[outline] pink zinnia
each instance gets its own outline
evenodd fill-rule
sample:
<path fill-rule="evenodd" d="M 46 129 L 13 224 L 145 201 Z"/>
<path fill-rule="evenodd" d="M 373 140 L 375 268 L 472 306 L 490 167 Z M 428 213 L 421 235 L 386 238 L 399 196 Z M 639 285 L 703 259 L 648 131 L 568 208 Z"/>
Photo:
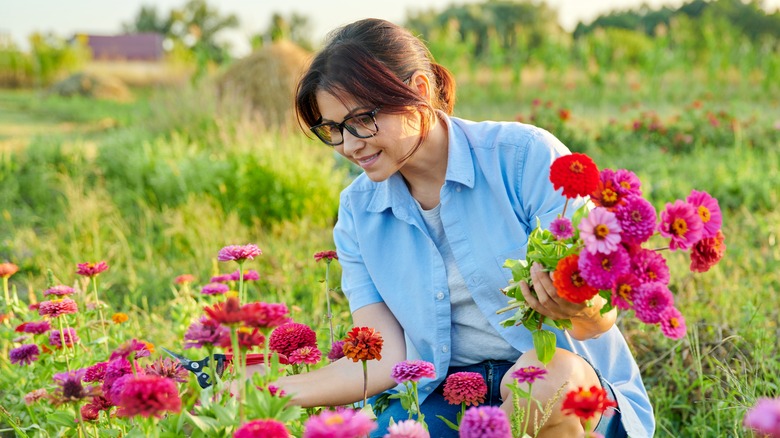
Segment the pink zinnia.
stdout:
<path fill-rule="evenodd" d="M 639 287 L 640 283 L 634 274 L 628 272 L 627 274 L 620 276 L 612 289 L 611 304 L 621 310 L 627 310 L 633 307 L 634 296 L 637 288 Z"/>
<path fill-rule="evenodd" d="M 244 314 L 243 322 L 250 327 L 256 327 L 262 329 L 268 329 L 276 327 L 290 321 L 288 308 L 285 304 L 279 303 L 254 302 L 243 305 L 241 309 Z"/>
<path fill-rule="evenodd" d="M 40 334 L 48 332 L 52 328 L 50 323 L 47 319 L 42 321 L 38 321 L 26 322 L 21 324 L 15 328 L 16 332 L 36 334 Z"/>
<path fill-rule="evenodd" d="M 628 196 L 622 205 L 618 206 L 615 212 L 616 217 L 622 229 L 622 241 L 634 245 L 642 244 L 652 236 L 656 228 L 656 210 L 648 201 L 643 198 L 636 196 Z"/>
<path fill-rule="evenodd" d="M 309 417 L 304 426 L 303 438 L 362 438 L 378 427 L 375 422 L 362 412 L 346 408 L 338 408 L 335 410 L 324 410 L 318 415 Z"/>
<path fill-rule="evenodd" d="M 272 419 L 258 419 L 246 423 L 237 429 L 232 438 L 288 438 L 290 435 L 285 426 L 282 422 Z"/>
<path fill-rule="evenodd" d="M 434 365 L 429 362 L 421 360 L 405 360 L 394 365 L 391 371 L 391 377 L 399 384 L 412 381 L 414 382 L 418 382 L 423 378 L 435 379 L 436 373 Z"/>
<path fill-rule="evenodd" d="M 38 358 L 40 351 L 36 344 L 26 344 L 19 347 L 13 349 L 9 351 L 10 362 L 13 364 L 25 365 L 29 365 L 38 360 Z"/>
<path fill-rule="evenodd" d="M 234 245 L 223 247 L 218 254 L 218 260 L 222 262 L 229 261 L 235 261 L 242 263 L 246 260 L 252 260 L 263 252 L 254 244 L 248 244 L 246 245 Z"/>
<path fill-rule="evenodd" d="M 329 360 L 334 361 L 344 357 L 343 346 L 346 341 L 341 340 L 332 342 L 331 348 L 327 356 Z"/>
<path fill-rule="evenodd" d="M 596 207 L 579 223 L 580 236 L 584 243 L 587 250 L 592 253 L 599 252 L 607 254 L 612 252 L 617 249 L 621 240 L 620 233 L 622 229 L 616 218 L 615 214 L 604 208 L 600 207 Z"/>
<path fill-rule="evenodd" d="M 196 279 L 194 275 L 190 274 L 183 274 L 178 276 L 174 279 L 174 283 L 177 284 L 188 284 L 194 282 Z"/>
<path fill-rule="evenodd" d="M 46 389 L 41 388 L 32 391 L 26 394 L 23 398 L 26 405 L 30 405 L 48 396 Z"/>
<path fill-rule="evenodd" d="M 720 229 L 715 236 L 708 238 L 703 238 L 696 243 L 691 250 L 690 255 L 691 262 L 690 266 L 690 270 L 694 272 L 705 272 L 718 263 L 724 255 L 726 247 L 724 242 L 725 237 Z"/>
<path fill-rule="evenodd" d="M 152 363 L 144 367 L 145 374 L 150 375 L 167 378 L 179 383 L 187 383 L 189 380 L 190 372 L 181 365 L 180 363 L 169 358 L 158 358 Z"/>
<path fill-rule="evenodd" d="M 58 285 L 50 288 L 43 292 L 43 296 L 49 295 L 66 296 L 74 293 L 75 291 L 73 288 L 65 285 Z"/>
<path fill-rule="evenodd" d="M 324 259 L 329 263 L 332 260 L 338 260 L 338 256 L 335 250 L 329 250 L 327 251 L 323 251 L 315 253 L 314 256 L 315 261 L 317 262 Z"/>
<path fill-rule="evenodd" d="M 457 372 L 448 376 L 445 381 L 443 390 L 444 398 L 451 404 L 477 405 L 484 402 L 487 391 L 487 386 L 483 377 L 480 373 L 472 372 Z"/>
<path fill-rule="evenodd" d="M 655 251 L 643 248 L 639 248 L 631 253 L 631 271 L 641 283 L 654 282 L 659 282 L 664 284 L 668 284 L 670 279 L 669 269 L 663 256 Z"/>
<path fill-rule="evenodd" d="M 230 340 L 230 329 L 222 325 L 218 322 L 204 316 L 198 321 L 190 325 L 184 336 L 185 344 L 184 348 L 197 348 L 208 347 L 222 344 L 226 339 Z"/>
<path fill-rule="evenodd" d="M 0 263 L 0 278 L 9 278 L 13 275 L 19 270 L 18 266 L 12 263 Z"/>
<path fill-rule="evenodd" d="M 775 438 L 780 437 L 780 398 L 771 399 L 767 398 L 759 398 L 756 403 L 746 414 L 743 421 L 744 426 L 753 430 L 758 433 L 771 438 Z"/>
<path fill-rule="evenodd" d="M 108 362 L 99 362 L 95 364 L 86 368 L 83 380 L 86 382 L 98 382 L 103 380 L 105 375 Z"/>
<path fill-rule="evenodd" d="M 255 270 L 248 270 L 243 273 L 243 281 L 254 281 L 259 280 L 259 273 Z M 241 270 L 237 270 L 230 274 L 229 275 L 229 279 L 236 282 L 240 280 Z"/>
<path fill-rule="evenodd" d="M 212 282 L 205 285 L 201 288 L 201 293 L 205 295 L 219 295 L 224 294 L 229 291 L 229 287 L 225 284 Z"/>
<path fill-rule="evenodd" d="M 269 338 L 269 346 L 270 350 L 285 356 L 289 356 L 294 351 L 302 347 L 310 346 L 317 347 L 316 334 L 308 325 L 295 322 L 289 322 L 279 326 L 273 330 Z"/>
<path fill-rule="evenodd" d="M 39 315 L 48 316 L 51 318 L 55 318 L 67 314 L 78 313 L 78 307 L 75 301 L 69 298 L 64 298 L 62 299 L 58 299 L 41 302 L 38 308 Z"/>
<path fill-rule="evenodd" d="M 572 222 L 566 217 L 560 217 L 553 220 L 550 225 L 550 231 L 557 240 L 564 240 L 568 239 L 572 237 L 574 232 Z"/>
<path fill-rule="evenodd" d="M 702 237 L 703 223 L 697 211 L 692 205 L 680 200 L 676 200 L 673 204 L 667 203 L 665 208 L 661 213 L 661 218 L 658 229 L 662 236 L 670 239 L 669 248 L 673 251 L 680 249 L 687 250 L 692 246 Z"/>
<path fill-rule="evenodd" d="M 76 273 L 83 276 L 90 277 L 94 277 L 107 270 L 109 267 L 105 261 L 101 261 L 96 263 L 90 262 L 77 264 L 77 269 Z"/>
<path fill-rule="evenodd" d="M 660 322 L 662 333 L 667 337 L 671 339 L 680 339 L 685 336 L 687 329 L 684 318 L 677 308 L 669 304 L 664 310 L 660 312 Z"/>
<path fill-rule="evenodd" d="M 705 191 L 700 191 L 692 190 L 690 194 L 686 199 L 687 203 L 694 207 L 700 218 L 703 225 L 702 238 L 706 238 L 713 237 L 720 230 L 722 223 L 722 214 L 717 200 Z"/>
<path fill-rule="evenodd" d="M 181 402 L 176 384 L 170 379 L 149 375 L 137 375 L 126 381 L 118 403 L 119 409 L 116 415 L 128 417 L 140 415 L 146 417 L 154 416 L 160 418 L 167 412 L 177 413 L 181 411 Z"/>
<path fill-rule="evenodd" d="M 422 424 L 414 420 L 404 420 L 392 424 L 388 426 L 387 433 L 383 438 L 431 438 L 429 433 Z"/>
<path fill-rule="evenodd" d="M 300 348 L 293 351 L 288 357 L 289 363 L 294 364 L 302 364 L 313 365 L 318 363 L 322 359 L 322 354 L 320 350 L 315 346 L 305 346 Z"/>
<path fill-rule="evenodd" d="M 616 190 L 622 197 L 631 196 L 641 196 L 642 193 L 641 188 L 641 182 L 637 175 L 631 171 L 624 169 L 619 169 L 611 176 Z"/>
<path fill-rule="evenodd" d="M 109 362 L 119 358 L 127 359 L 133 353 L 135 358 L 148 357 L 151 353 L 148 348 L 147 344 L 136 339 L 132 339 L 124 343 L 115 349 L 110 355 Z"/>
<path fill-rule="evenodd" d="M 584 249 L 581 253 L 578 262 L 578 266 L 581 276 L 590 286 L 603 290 L 609 290 L 613 288 L 614 284 L 618 277 L 628 272 L 630 268 L 630 257 L 628 253 L 622 246 L 618 246 L 615 251 L 608 254 L 598 252 L 594 254 Z"/>
<path fill-rule="evenodd" d="M 68 347 L 72 347 L 76 343 L 80 342 L 80 339 L 76 333 L 75 329 L 68 327 L 63 330 L 62 334 L 64 334 L 65 345 Z M 61 338 L 61 334 L 59 330 L 51 330 L 49 338 L 49 344 L 56 348 L 63 348 L 63 343 Z"/>
<path fill-rule="evenodd" d="M 524 383 L 533 384 L 537 380 L 545 379 L 543 377 L 547 374 L 547 370 L 543 368 L 530 365 L 531 366 L 522 367 L 515 370 L 510 376 L 516 380 L 520 383 Z"/>
<path fill-rule="evenodd" d="M 233 274 L 221 274 L 223 275 L 219 275 L 211 277 L 210 282 L 213 283 L 226 283 L 230 281 L 234 281 L 232 275 Z"/>
<path fill-rule="evenodd" d="M 133 371 L 130 362 L 126 359 L 121 358 L 111 361 L 107 364 L 103 378 L 103 382 L 102 389 L 104 394 L 111 399 L 110 395 L 114 384 L 126 375 L 132 375 Z"/>
<path fill-rule="evenodd" d="M 661 322 L 661 313 L 668 307 L 673 305 L 674 298 L 668 288 L 664 284 L 657 282 L 641 284 L 637 289 L 634 300 L 634 308 L 637 318 L 641 321 L 648 324 L 656 324 Z"/>
<path fill-rule="evenodd" d="M 465 413 L 461 421 L 459 432 L 460 438 L 512 438 L 511 427 L 508 418 L 503 410 L 497 406 L 476 406 L 468 409 Z"/>

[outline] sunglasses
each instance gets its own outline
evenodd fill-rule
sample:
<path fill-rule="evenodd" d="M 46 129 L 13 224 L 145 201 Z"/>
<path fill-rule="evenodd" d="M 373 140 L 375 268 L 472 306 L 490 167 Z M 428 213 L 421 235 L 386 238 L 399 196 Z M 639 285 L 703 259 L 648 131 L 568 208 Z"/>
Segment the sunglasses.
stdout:
<path fill-rule="evenodd" d="M 336 146 L 344 143 L 343 130 L 345 129 L 356 138 L 369 138 L 375 136 L 378 132 L 378 127 L 376 123 L 376 115 L 379 111 L 381 107 L 376 107 L 373 111 L 356 114 L 346 118 L 340 123 L 331 122 L 321 123 L 310 127 L 311 130 L 321 141 L 330 146 Z"/>

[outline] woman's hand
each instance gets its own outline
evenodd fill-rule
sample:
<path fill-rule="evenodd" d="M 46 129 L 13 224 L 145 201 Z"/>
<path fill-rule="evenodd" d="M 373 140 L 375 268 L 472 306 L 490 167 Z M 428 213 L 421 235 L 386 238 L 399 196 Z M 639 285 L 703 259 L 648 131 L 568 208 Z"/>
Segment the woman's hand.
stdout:
<path fill-rule="evenodd" d="M 568 331 L 575 338 L 581 340 L 597 337 L 611 328 L 616 318 L 616 313 L 615 309 L 602 315 L 600 311 L 605 301 L 599 294 L 592 300 L 594 304 L 590 306 L 586 303 L 572 303 L 559 295 L 553 283 L 552 277 L 555 273 L 546 272 L 536 263 L 531 266 L 531 275 L 536 295 L 532 293 L 528 284 L 524 282 L 520 284 L 521 291 L 529 306 L 541 314 L 552 319 L 570 319 L 574 328 Z"/>

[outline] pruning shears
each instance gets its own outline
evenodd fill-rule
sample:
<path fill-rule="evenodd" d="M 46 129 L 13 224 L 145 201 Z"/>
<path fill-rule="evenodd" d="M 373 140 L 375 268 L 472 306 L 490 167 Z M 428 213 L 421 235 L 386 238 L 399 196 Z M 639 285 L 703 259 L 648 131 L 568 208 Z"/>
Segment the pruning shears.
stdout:
<path fill-rule="evenodd" d="M 215 364 L 212 368 L 210 365 L 210 357 L 208 356 L 200 360 L 195 361 L 187 358 L 182 355 L 173 352 L 165 348 L 161 349 L 174 358 L 186 369 L 195 374 L 197 381 L 201 388 L 207 388 L 212 385 L 211 379 L 211 375 L 205 371 L 205 367 L 209 367 L 221 377 L 227 364 L 233 358 L 223 354 L 214 354 L 213 357 Z"/>

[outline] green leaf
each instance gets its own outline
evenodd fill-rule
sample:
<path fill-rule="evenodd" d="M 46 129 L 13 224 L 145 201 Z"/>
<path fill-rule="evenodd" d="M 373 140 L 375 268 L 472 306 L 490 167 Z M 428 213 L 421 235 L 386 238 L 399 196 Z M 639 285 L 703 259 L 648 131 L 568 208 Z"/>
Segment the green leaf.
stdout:
<path fill-rule="evenodd" d="M 541 362 L 546 365 L 550 362 L 555 352 L 556 346 L 556 338 L 554 333 L 546 330 L 536 330 L 532 332 L 533 343 L 538 357 Z"/>
<path fill-rule="evenodd" d="M 75 419 L 75 415 L 72 413 L 64 411 L 55 411 L 46 417 L 47 422 L 57 425 L 64 426 L 69 428 L 73 428 L 77 426 Z"/>
<path fill-rule="evenodd" d="M 444 422 L 447 426 L 456 431 L 460 430 L 459 429 L 458 425 L 455 424 L 441 415 L 437 415 L 437 419 L 438 418 Z"/>

